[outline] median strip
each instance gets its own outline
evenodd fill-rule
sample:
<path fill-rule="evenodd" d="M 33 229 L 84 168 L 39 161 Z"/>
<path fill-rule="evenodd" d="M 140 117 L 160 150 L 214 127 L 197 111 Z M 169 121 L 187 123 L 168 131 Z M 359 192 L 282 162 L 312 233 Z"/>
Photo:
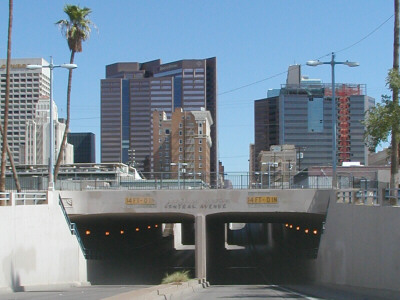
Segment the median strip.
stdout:
<path fill-rule="evenodd" d="M 193 293 L 197 290 L 205 288 L 209 286 L 209 283 L 204 279 L 193 279 L 186 282 L 166 284 L 159 285 L 141 289 L 131 291 L 131 292 L 122 293 L 111 297 L 104 298 L 104 300 L 126 300 L 130 299 L 151 300 L 167 300 L 173 298 L 174 299 L 178 299 L 185 295 L 189 293 Z"/>

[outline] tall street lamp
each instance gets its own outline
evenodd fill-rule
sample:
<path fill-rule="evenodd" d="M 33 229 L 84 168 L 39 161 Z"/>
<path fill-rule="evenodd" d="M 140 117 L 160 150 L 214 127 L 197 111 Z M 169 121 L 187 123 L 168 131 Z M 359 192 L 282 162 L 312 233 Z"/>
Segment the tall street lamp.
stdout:
<path fill-rule="evenodd" d="M 176 163 L 172 163 L 169 165 L 174 166 L 178 166 L 178 189 L 180 189 L 180 179 L 181 171 L 181 167 L 186 166 L 187 166 L 187 163 L 183 163 L 180 162 Z"/>
<path fill-rule="evenodd" d="M 54 181 L 53 177 L 54 167 L 54 137 L 53 104 L 53 84 L 52 80 L 53 76 L 53 68 L 63 68 L 71 70 L 77 68 L 77 64 L 68 64 L 54 65 L 52 56 L 50 59 L 50 65 L 27 65 L 26 68 L 32 70 L 46 68 L 50 68 L 50 100 L 49 133 L 50 137 L 49 148 L 50 154 L 49 152 L 48 177 L 48 190 L 53 191 L 54 189 Z"/>
<path fill-rule="evenodd" d="M 355 67 L 359 66 L 359 62 L 348 62 L 350 61 L 341 62 L 335 61 L 335 54 L 336 53 L 332 52 L 331 61 L 326 62 L 322 62 L 318 60 L 311 60 L 306 63 L 309 66 L 316 66 L 320 65 L 325 64 L 331 65 L 332 95 L 332 188 L 337 188 L 337 178 L 336 174 L 337 160 L 337 151 L 336 147 L 337 143 L 336 138 L 337 140 L 337 136 L 336 128 L 337 124 L 336 109 L 335 86 L 335 65 L 340 64 L 346 65 L 350 67 Z"/>
<path fill-rule="evenodd" d="M 270 189 L 271 185 L 270 187 L 271 173 L 271 165 L 274 169 L 275 168 L 279 165 L 278 164 L 277 162 L 262 162 L 262 165 L 268 165 L 268 189 Z M 261 170 L 262 172 L 262 168 L 261 166 Z"/>

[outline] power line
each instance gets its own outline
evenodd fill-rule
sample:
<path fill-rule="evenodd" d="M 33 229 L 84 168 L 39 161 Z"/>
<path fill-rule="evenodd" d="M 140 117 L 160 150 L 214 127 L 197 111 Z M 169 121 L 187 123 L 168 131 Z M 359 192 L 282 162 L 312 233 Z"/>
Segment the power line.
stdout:
<path fill-rule="evenodd" d="M 263 79 L 244 85 L 218 94 L 219 96 L 222 95 L 230 93 L 259 83 L 266 81 L 284 74 L 288 72 L 289 71 L 284 71 Z M 339 50 L 333 52 L 337 53 L 342 52 L 351 48 L 360 43 L 366 39 L 377 31 L 391 19 L 394 15 L 392 15 L 382 23 L 380 25 L 370 32 L 365 36 L 356 42 L 346 47 Z M 331 51 L 330 53 L 323 55 L 316 59 L 318 60 L 331 55 Z M 302 67 L 306 64 L 301 64 Z"/>

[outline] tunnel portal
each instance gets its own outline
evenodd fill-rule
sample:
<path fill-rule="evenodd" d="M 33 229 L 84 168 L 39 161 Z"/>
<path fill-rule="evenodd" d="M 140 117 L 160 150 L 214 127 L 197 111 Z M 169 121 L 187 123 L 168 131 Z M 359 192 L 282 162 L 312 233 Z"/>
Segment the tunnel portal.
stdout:
<path fill-rule="evenodd" d="M 206 217 L 207 279 L 213 284 L 254 284 L 299 282 L 309 277 L 312 261 L 317 257 L 319 242 L 323 227 L 324 216 L 319 214 L 295 213 L 246 213 L 224 214 L 210 214 Z M 187 214 L 93 214 L 91 215 L 71 215 L 71 220 L 76 223 L 87 252 L 88 272 L 88 280 L 93 284 L 159 284 L 166 273 L 182 270 L 190 271 L 191 277 L 195 276 L 195 217 Z"/>

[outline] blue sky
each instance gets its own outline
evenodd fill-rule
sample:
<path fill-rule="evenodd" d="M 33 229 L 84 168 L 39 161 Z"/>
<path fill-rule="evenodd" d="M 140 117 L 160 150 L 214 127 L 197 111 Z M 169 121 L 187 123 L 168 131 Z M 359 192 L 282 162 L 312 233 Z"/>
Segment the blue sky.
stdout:
<path fill-rule="evenodd" d="M 71 132 L 92 132 L 96 134 L 96 157 L 100 160 L 100 81 L 105 75 L 105 65 L 122 61 L 135 61 L 142 62 L 160 58 L 164 63 L 182 59 L 217 57 L 218 83 L 219 155 L 227 171 L 246 171 L 248 167 L 249 144 L 254 141 L 254 100 L 264 98 L 268 89 L 277 88 L 287 80 L 285 72 L 290 64 L 302 64 L 311 59 L 329 60 L 331 51 L 337 51 L 336 59 L 360 62 L 359 68 L 336 67 L 336 82 L 367 84 L 367 93 L 379 102 L 381 94 L 390 94 L 385 85 L 385 78 L 392 65 L 393 27 L 393 17 L 385 23 L 393 14 L 393 1 L 337 0 L 253 0 L 249 1 L 227 0 L 178 1 L 126 0 L 109 1 L 105 0 L 56 1 L 52 0 L 14 0 L 14 21 L 12 51 L 12 58 L 41 57 L 48 59 L 52 54 L 55 63 L 69 62 L 69 53 L 66 42 L 54 24 L 57 20 L 65 18 L 62 8 L 67 3 L 90 7 L 93 11 L 91 17 L 98 29 L 93 31 L 90 39 L 83 46 L 83 52 L 76 55 L 75 60 L 79 67 L 74 73 L 71 109 Z M 67 72 L 58 68 L 54 74 L 54 97 L 58 107 L 60 117 L 65 117 Z M 0 58 L 6 58 L 8 9 L 8 1 L 2 0 L 0 4 Z M 321 66 L 314 68 L 303 66 L 302 73 L 312 78 L 320 78 L 325 82 L 330 83 L 330 66 Z"/>

